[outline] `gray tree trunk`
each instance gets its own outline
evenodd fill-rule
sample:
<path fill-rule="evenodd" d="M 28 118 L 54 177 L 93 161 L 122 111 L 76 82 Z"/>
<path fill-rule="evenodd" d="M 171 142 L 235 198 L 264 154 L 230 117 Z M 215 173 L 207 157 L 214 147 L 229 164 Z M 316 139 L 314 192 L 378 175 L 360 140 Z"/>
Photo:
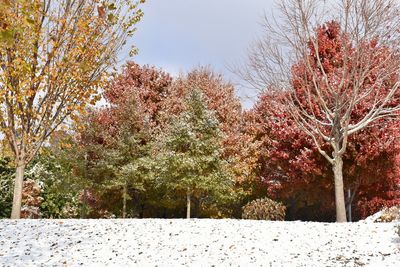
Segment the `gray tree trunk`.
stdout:
<path fill-rule="evenodd" d="M 17 168 L 16 169 L 16 174 L 14 184 L 13 204 L 12 206 L 11 219 L 20 219 L 21 213 L 22 198 L 23 180 L 24 176 L 25 164 L 18 164 Z"/>
<path fill-rule="evenodd" d="M 334 178 L 335 196 L 336 216 L 336 221 L 339 222 L 347 222 L 346 213 L 345 199 L 343 181 L 343 161 L 342 156 L 336 156 L 334 160 L 333 166 Z"/>
<path fill-rule="evenodd" d="M 186 197 L 187 199 L 187 211 L 186 215 L 187 219 L 190 219 L 191 203 L 191 194 L 189 189 L 188 189 Z"/>
<path fill-rule="evenodd" d="M 347 192 L 348 192 L 348 202 L 347 206 L 348 220 L 350 222 L 352 222 L 352 198 L 351 189 L 349 188 Z"/>

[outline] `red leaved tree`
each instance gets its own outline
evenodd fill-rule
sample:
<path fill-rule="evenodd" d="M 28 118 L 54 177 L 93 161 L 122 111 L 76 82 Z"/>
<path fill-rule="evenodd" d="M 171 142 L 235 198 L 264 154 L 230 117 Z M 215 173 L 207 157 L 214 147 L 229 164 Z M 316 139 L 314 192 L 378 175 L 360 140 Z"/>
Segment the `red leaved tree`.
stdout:
<path fill-rule="evenodd" d="M 399 51 L 400 31 L 400 20 L 398 14 L 398 4 L 391 0 L 369 1 L 365 0 L 347 1 L 327 1 L 323 3 L 315 0 L 286 0 L 280 2 L 281 14 L 285 19 L 279 21 L 277 26 L 267 22 L 267 35 L 255 48 L 250 57 L 250 67 L 246 73 L 248 80 L 268 88 L 279 88 L 288 92 L 285 100 L 288 110 L 295 123 L 314 143 L 318 151 L 331 165 L 334 177 L 336 217 L 338 222 L 346 222 L 343 176 L 344 155 L 351 147 L 351 136 L 359 133 L 369 127 L 377 125 L 381 128 L 397 115 L 400 109 L 399 90 L 400 55 Z M 328 8 L 332 12 L 325 12 Z"/>
<path fill-rule="evenodd" d="M 267 188 L 271 197 L 284 201 L 289 206 L 288 213 L 290 219 L 333 220 L 335 212 L 333 173 L 329 164 L 319 152 L 312 138 L 301 129 L 287 110 L 283 100 L 286 93 L 277 91 L 262 94 L 255 106 L 250 112 L 254 119 L 247 121 L 246 129 L 260 144 L 259 150 L 268 151 L 268 154 L 260 154 L 257 167 L 253 170 Z M 372 125 L 349 138 L 349 145 L 343 156 L 345 189 L 351 192 L 350 197 L 346 197 L 347 208 L 351 205 L 355 208 L 352 213 L 354 219 L 363 218 L 380 209 L 384 206 L 392 206 L 400 203 L 400 192 L 398 188 L 400 175 L 399 168 L 400 142 L 394 137 L 399 134 L 400 126 L 399 122 L 387 122 L 386 124 Z M 327 143 L 321 148 L 329 151 L 330 147 Z"/>
<path fill-rule="evenodd" d="M 172 77 L 167 73 L 154 67 L 149 66 L 147 65 L 141 66 L 133 62 L 127 62 L 121 74 L 117 75 L 110 83 L 106 89 L 104 95 L 106 99 L 112 106 L 115 112 L 119 111 L 123 113 L 126 113 L 127 106 L 134 104 L 136 109 L 141 109 L 140 111 L 151 126 L 159 125 L 160 115 L 165 101 L 169 95 L 168 88 L 172 82 Z"/>
<path fill-rule="evenodd" d="M 215 73 L 210 69 L 206 67 L 200 67 L 191 71 L 187 74 L 177 78 L 171 85 L 169 89 L 170 96 L 165 105 L 165 109 L 166 115 L 171 114 L 177 114 L 183 111 L 183 96 L 187 95 L 188 92 L 194 89 L 200 90 L 204 95 L 208 102 L 208 108 L 215 111 L 217 119 L 221 124 L 221 130 L 228 135 L 238 129 L 241 118 L 241 107 L 240 100 L 236 97 L 234 86 L 230 83 L 225 81 L 221 75 Z"/>

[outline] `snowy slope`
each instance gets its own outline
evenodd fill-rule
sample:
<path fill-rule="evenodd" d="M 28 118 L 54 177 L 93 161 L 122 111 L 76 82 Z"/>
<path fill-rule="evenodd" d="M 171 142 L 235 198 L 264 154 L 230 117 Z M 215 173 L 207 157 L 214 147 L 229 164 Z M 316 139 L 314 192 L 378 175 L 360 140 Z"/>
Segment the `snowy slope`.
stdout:
<path fill-rule="evenodd" d="M 0 220 L 0 266 L 127 266 L 179 266 L 183 265 L 198 266 L 363 266 L 400 266 L 400 239 L 395 235 L 393 223 L 358 223 L 334 224 L 295 222 L 279 222 L 236 220 L 180 220 L 146 219 L 137 220 Z"/>

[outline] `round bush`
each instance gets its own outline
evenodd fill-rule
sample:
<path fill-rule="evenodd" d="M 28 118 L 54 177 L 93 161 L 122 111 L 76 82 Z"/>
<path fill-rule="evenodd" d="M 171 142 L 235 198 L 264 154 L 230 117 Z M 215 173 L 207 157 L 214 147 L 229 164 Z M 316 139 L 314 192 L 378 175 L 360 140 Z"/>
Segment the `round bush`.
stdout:
<path fill-rule="evenodd" d="M 257 199 L 245 205 L 243 208 L 242 219 L 261 220 L 265 220 L 280 221 L 284 220 L 286 211 L 286 207 L 281 203 L 272 200 L 268 198 L 264 198 L 260 199 Z"/>

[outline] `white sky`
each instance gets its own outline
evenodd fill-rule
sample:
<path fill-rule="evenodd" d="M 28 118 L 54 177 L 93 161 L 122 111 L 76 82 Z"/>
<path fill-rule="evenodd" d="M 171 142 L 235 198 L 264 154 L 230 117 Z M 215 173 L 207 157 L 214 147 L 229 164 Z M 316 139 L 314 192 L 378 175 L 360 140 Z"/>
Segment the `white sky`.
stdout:
<path fill-rule="evenodd" d="M 209 65 L 216 71 L 223 74 L 228 79 L 235 81 L 236 77 L 226 68 L 230 64 L 237 63 L 245 58 L 247 49 L 260 33 L 262 29 L 260 25 L 264 12 L 269 12 L 273 6 L 273 0 L 147 0 L 143 7 L 144 15 L 143 20 L 139 23 L 137 32 L 130 42 L 139 47 L 139 54 L 133 58 L 137 63 L 155 65 L 174 75 L 189 71 L 199 65 Z M 249 108 L 254 100 L 254 91 L 238 86 L 238 93 L 245 107 Z M 129 58 L 124 57 L 123 61 Z"/>

